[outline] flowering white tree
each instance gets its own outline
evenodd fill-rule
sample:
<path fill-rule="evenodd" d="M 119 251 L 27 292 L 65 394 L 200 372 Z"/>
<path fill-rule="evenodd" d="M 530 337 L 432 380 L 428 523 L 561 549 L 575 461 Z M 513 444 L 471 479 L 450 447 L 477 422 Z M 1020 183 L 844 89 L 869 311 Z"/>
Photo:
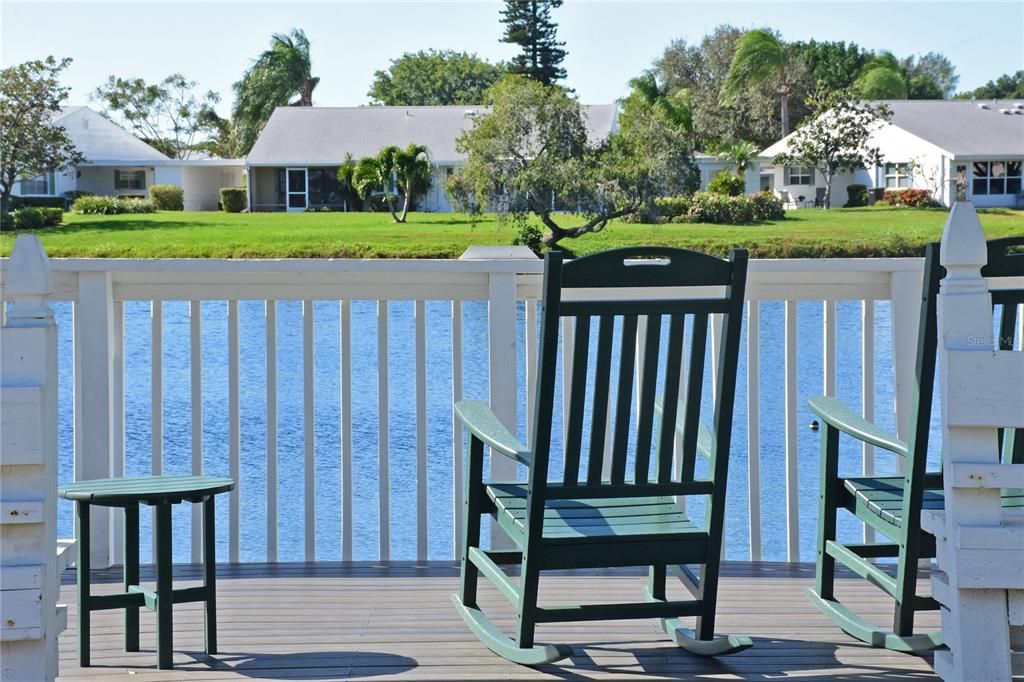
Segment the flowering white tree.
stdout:
<path fill-rule="evenodd" d="M 880 148 L 869 146 L 870 136 L 875 130 L 892 117 L 887 105 L 860 101 L 850 91 L 840 91 L 832 94 L 819 94 L 811 97 L 809 101 L 816 113 L 800 126 L 788 141 L 788 151 L 777 155 L 773 159 L 773 164 L 811 166 L 818 170 L 825 181 L 825 209 L 830 208 L 831 185 L 838 171 L 874 166 L 883 162 Z"/>

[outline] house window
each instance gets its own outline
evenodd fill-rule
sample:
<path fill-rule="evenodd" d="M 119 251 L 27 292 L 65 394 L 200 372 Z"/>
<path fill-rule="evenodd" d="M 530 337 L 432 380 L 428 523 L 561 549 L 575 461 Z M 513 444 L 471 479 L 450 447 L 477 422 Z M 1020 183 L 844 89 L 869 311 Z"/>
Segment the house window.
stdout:
<path fill-rule="evenodd" d="M 785 168 L 785 185 L 804 185 L 808 186 L 813 185 L 813 179 L 814 173 L 812 167 L 796 166 Z"/>
<path fill-rule="evenodd" d="M 1022 187 L 1022 161 L 1006 161 L 977 162 L 973 163 L 973 194 L 980 195 L 1020 194 Z"/>
<path fill-rule="evenodd" d="M 145 170 L 133 170 L 129 171 L 119 170 L 114 170 L 114 182 L 116 190 L 144 190 L 146 187 Z"/>
<path fill-rule="evenodd" d="M 48 195 L 52 193 L 54 186 L 54 172 L 49 172 L 29 178 L 24 178 L 20 180 L 20 195 Z"/>
<path fill-rule="evenodd" d="M 956 168 L 955 180 L 956 186 L 956 197 L 958 201 L 965 201 L 967 198 L 967 165 L 957 165 Z"/>
<path fill-rule="evenodd" d="M 885 163 L 885 169 L 884 184 L 885 188 L 908 188 L 912 186 L 912 175 L 909 163 Z"/>

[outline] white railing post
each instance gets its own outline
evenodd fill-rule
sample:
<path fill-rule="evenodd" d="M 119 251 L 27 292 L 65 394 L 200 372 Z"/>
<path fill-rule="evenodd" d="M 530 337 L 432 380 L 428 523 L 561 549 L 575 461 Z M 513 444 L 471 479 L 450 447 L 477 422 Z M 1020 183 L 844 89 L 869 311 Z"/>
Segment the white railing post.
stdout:
<path fill-rule="evenodd" d="M 517 433 L 517 300 L 516 295 L 517 273 L 513 270 L 505 269 L 488 273 L 488 334 L 489 400 L 491 409 L 512 433 Z M 536 260 L 534 254 L 526 247 L 471 247 L 459 258 L 469 260 L 485 258 Z M 516 474 L 516 463 L 507 458 L 491 456 L 490 461 L 490 480 L 513 480 Z M 509 540 L 496 524 L 492 524 L 492 547 L 511 547 Z"/>
<path fill-rule="evenodd" d="M 919 315 L 923 290 L 922 271 L 913 271 L 896 271 L 891 274 L 891 309 L 893 378 L 895 383 L 894 396 L 897 434 L 900 439 L 909 440 L 912 426 L 912 413 L 915 396 L 915 369 L 918 340 Z M 901 458 L 899 465 L 902 473 L 903 463 Z"/>
<path fill-rule="evenodd" d="M 57 329 L 46 298 L 54 291 L 49 263 L 38 239 L 29 235 L 18 236 L 7 269 L 5 287 L 9 305 L 0 335 L 0 440 L 0 556 L 0 657 L 3 679 L 52 680 L 58 675 L 57 638 L 66 625 L 66 610 L 58 610 L 59 571 L 56 530 L 57 446 Z"/>
<path fill-rule="evenodd" d="M 942 241 L 941 262 L 949 274 L 942 280 L 938 301 L 938 354 L 941 395 L 945 511 L 923 513 L 923 526 L 936 535 L 938 568 L 932 575 L 932 592 L 940 602 L 944 637 L 950 651 L 935 652 L 935 670 L 946 680 L 1009 680 L 1011 676 L 1011 621 L 1024 625 L 1021 612 L 1013 616 L 1014 604 L 1024 605 L 1024 518 L 1004 516 L 1000 488 L 1024 486 L 1024 465 L 1000 464 L 996 427 L 1024 427 L 1024 402 L 1020 388 L 1024 385 L 1024 353 L 994 350 L 991 297 L 981 271 L 987 256 L 983 231 L 972 204 L 956 203 L 949 216 Z"/>
<path fill-rule="evenodd" d="M 75 363 L 74 420 L 74 462 L 75 480 L 102 479 L 112 476 L 112 460 L 114 429 L 113 389 L 114 365 L 114 334 L 112 273 L 108 271 L 81 272 L 79 276 L 79 294 L 75 309 L 74 329 Z M 108 508 L 96 507 L 91 513 L 91 565 L 98 568 L 111 566 L 111 515 Z"/>

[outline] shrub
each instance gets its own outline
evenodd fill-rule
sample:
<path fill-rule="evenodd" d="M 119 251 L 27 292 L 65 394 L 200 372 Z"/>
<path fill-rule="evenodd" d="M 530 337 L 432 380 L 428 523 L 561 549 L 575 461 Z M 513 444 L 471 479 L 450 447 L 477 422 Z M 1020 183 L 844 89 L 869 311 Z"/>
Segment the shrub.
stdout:
<path fill-rule="evenodd" d="M 891 205 L 896 206 L 920 208 L 935 207 L 939 205 L 934 199 L 930 190 L 915 188 L 907 188 L 903 189 L 886 189 L 884 193 L 884 200 Z"/>
<path fill-rule="evenodd" d="M 156 211 L 155 204 L 150 199 L 136 198 L 124 199 L 116 197 L 102 196 L 84 196 L 76 199 L 71 208 L 74 213 L 81 214 L 106 215 L 146 213 L 152 213 Z"/>
<path fill-rule="evenodd" d="M 12 211 L 13 228 L 17 230 L 33 230 L 41 228 L 45 226 L 46 219 L 42 209 L 37 207 L 24 207 Z"/>
<path fill-rule="evenodd" d="M 869 197 L 866 186 L 862 184 L 851 184 L 846 187 L 848 198 L 844 208 L 867 206 Z"/>
<path fill-rule="evenodd" d="M 690 222 L 697 222 L 717 224 L 737 224 L 751 222 L 753 218 L 750 199 L 741 196 L 735 197 L 707 192 L 694 193 L 689 213 Z"/>
<path fill-rule="evenodd" d="M 157 210 L 176 211 L 183 211 L 184 207 L 183 200 L 184 196 L 183 189 L 179 186 L 167 184 L 154 184 L 149 189 L 149 194 L 151 199 L 155 205 Z"/>
<path fill-rule="evenodd" d="M 670 221 L 680 216 L 688 214 L 692 201 L 692 196 L 677 196 L 673 197 L 665 197 L 656 199 L 655 204 L 661 217 Z"/>
<path fill-rule="evenodd" d="M 734 171 L 721 171 L 713 177 L 708 186 L 708 192 L 712 194 L 732 196 L 739 196 L 743 194 L 745 187 L 745 182 L 743 177 Z"/>
<path fill-rule="evenodd" d="M 245 188 L 222 188 L 220 191 L 220 202 L 223 211 L 233 213 L 242 212 L 247 206 L 247 196 Z"/>
<path fill-rule="evenodd" d="M 754 193 L 749 198 L 752 205 L 753 221 L 777 220 L 784 219 L 785 212 L 781 198 L 775 195 L 771 192 L 765 192 Z"/>
<path fill-rule="evenodd" d="M 64 211 L 63 208 L 48 207 L 40 209 L 43 211 L 46 226 L 57 226 L 63 222 Z"/>
<path fill-rule="evenodd" d="M 58 196 L 37 196 L 21 197 L 11 196 L 11 209 L 18 209 L 27 207 L 48 208 L 58 208 L 63 209 L 65 206 L 65 198 Z"/>
<path fill-rule="evenodd" d="M 529 247 L 534 252 L 539 254 L 541 250 L 544 233 L 540 227 L 523 219 L 515 224 L 516 233 L 512 241 L 512 245 L 521 245 Z"/>

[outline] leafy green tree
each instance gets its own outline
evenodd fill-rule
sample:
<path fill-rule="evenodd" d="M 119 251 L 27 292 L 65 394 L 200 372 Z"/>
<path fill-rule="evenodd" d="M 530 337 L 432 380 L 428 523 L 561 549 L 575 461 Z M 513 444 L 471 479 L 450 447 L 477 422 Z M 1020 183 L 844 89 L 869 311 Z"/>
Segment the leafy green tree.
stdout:
<path fill-rule="evenodd" d="M 777 89 L 779 105 L 781 137 L 788 135 L 790 128 L 789 103 L 793 88 L 793 72 L 796 67 L 797 55 L 778 35 L 767 30 L 759 29 L 746 32 L 737 42 L 734 56 L 722 92 L 722 99 L 725 104 L 733 103 L 751 87 L 764 83 L 771 83 Z"/>
<path fill-rule="evenodd" d="M 122 78 L 111 75 L 106 82 L 94 91 L 93 97 L 105 105 L 104 115 L 169 157 L 187 160 L 195 150 L 203 147 L 209 137 L 219 135 L 219 118 L 213 109 L 220 99 L 218 94 L 212 90 L 197 96 L 195 91 L 199 83 L 187 79 L 177 72 L 156 83 L 147 83 L 143 78 Z"/>
<path fill-rule="evenodd" d="M 872 53 L 859 47 L 856 43 L 841 41 L 819 41 L 811 40 L 806 42 L 800 41 L 790 44 L 791 49 L 807 66 L 811 82 L 815 83 L 818 87 L 833 91 L 845 89 L 852 86 L 861 70 L 872 57 Z"/>
<path fill-rule="evenodd" d="M 994 80 L 990 80 L 984 85 L 972 91 L 968 91 L 957 95 L 957 99 L 1019 99 L 1024 98 L 1024 69 L 1011 74 L 1005 74 Z"/>
<path fill-rule="evenodd" d="M 760 150 L 758 146 L 751 142 L 747 141 L 741 141 L 732 144 L 721 150 L 717 155 L 721 159 L 728 161 L 734 164 L 738 174 L 743 175 L 748 167 L 751 161 L 756 158 Z"/>
<path fill-rule="evenodd" d="M 397 223 L 406 222 L 408 212 L 417 195 L 426 191 L 430 187 L 431 169 L 426 146 L 411 144 L 404 149 L 392 145 L 382 148 L 376 156 L 362 159 L 356 163 L 351 181 L 361 197 L 366 201 L 376 195 L 382 196 L 393 220 Z M 396 201 L 399 196 L 403 196 L 403 204 L 401 214 L 397 211 Z"/>
<path fill-rule="evenodd" d="M 684 40 L 672 41 L 655 63 L 653 71 L 667 93 L 685 91 L 693 117 L 697 149 L 710 150 L 740 140 L 751 140 L 763 148 L 779 139 L 777 122 L 778 96 L 773 84 L 766 82 L 749 89 L 726 107 L 721 101 L 721 92 L 734 56 L 736 43 L 744 33 L 739 29 L 725 24 L 717 27 L 697 44 L 689 44 Z M 792 70 L 791 76 L 793 91 L 790 104 L 791 121 L 800 122 L 807 111 L 804 104 L 808 86 L 806 70 L 799 61 Z"/>
<path fill-rule="evenodd" d="M 483 103 L 483 93 L 508 72 L 505 64 L 493 64 L 472 54 L 447 50 L 423 50 L 416 52 L 408 52 L 391 62 L 389 69 L 376 71 L 368 94 L 373 104 L 395 106 L 455 105 L 478 104 Z"/>
<path fill-rule="evenodd" d="M 501 21 L 506 27 L 501 41 L 521 46 L 521 52 L 515 56 L 509 66 L 509 72 L 536 80 L 548 86 L 566 78 L 566 72 L 561 64 L 567 55 L 563 42 L 557 40 L 557 25 L 551 18 L 551 10 L 562 6 L 562 0 L 506 0 L 505 7 L 501 12 Z"/>
<path fill-rule="evenodd" d="M 955 67 L 949 59 L 941 53 L 930 52 L 917 58 L 911 56 L 901 61 L 901 67 L 908 77 L 910 84 L 910 99 L 943 99 L 952 97 L 955 93 L 959 78 Z"/>
<path fill-rule="evenodd" d="M 0 69 L 0 212 L 7 213 L 14 185 L 21 177 L 29 177 L 50 171 L 62 171 L 84 162 L 85 158 L 74 146 L 63 127 L 52 124 L 53 118 L 61 113 L 61 102 L 66 99 L 70 89 L 61 85 L 59 78 L 61 73 L 71 62 L 70 58 L 58 60 L 49 55 L 45 60 L 34 60 Z"/>
<path fill-rule="evenodd" d="M 608 139 L 597 143 L 588 139 L 586 125 L 578 102 L 563 89 L 516 76 L 509 76 L 490 89 L 491 112 L 481 117 L 457 140 L 457 149 L 468 156 L 467 165 L 459 171 L 459 184 L 474 206 L 493 208 L 522 222 L 532 212 L 548 230 L 542 241 L 550 247 L 564 240 L 603 230 L 612 219 L 642 210 L 657 196 L 692 189 L 699 178 L 691 159 L 689 135 L 662 110 L 649 102 L 643 93 L 634 92 L 624 101 L 619 130 Z M 558 206 L 578 208 L 586 219 L 582 225 L 568 229 L 556 220 Z"/>
<path fill-rule="evenodd" d="M 810 166 L 816 168 L 825 180 L 825 208 L 830 209 L 831 184 L 838 171 L 878 165 L 883 161 L 880 149 L 869 145 L 872 132 L 891 117 L 891 113 L 886 105 L 860 101 L 852 91 L 841 91 L 837 93 L 820 92 L 812 98 L 815 114 L 806 121 L 788 141 L 788 151 L 777 156 L 771 161 L 777 165 L 793 165 Z"/>
<path fill-rule="evenodd" d="M 891 53 L 885 52 L 872 58 L 863 68 L 854 85 L 854 89 L 859 96 L 865 99 L 906 99 L 909 91 L 909 82 L 898 60 Z"/>
<path fill-rule="evenodd" d="M 262 53 L 234 86 L 236 100 L 233 112 L 233 121 L 236 128 L 237 154 L 244 155 L 251 149 L 264 125 L 277 106 L 312 106 L 312 94 L 320 79 L 312 75 L 312 65 L 309 40 L 301 29 L 293 29 L 289 34 L 273 34 L 270 48 Z"/>

